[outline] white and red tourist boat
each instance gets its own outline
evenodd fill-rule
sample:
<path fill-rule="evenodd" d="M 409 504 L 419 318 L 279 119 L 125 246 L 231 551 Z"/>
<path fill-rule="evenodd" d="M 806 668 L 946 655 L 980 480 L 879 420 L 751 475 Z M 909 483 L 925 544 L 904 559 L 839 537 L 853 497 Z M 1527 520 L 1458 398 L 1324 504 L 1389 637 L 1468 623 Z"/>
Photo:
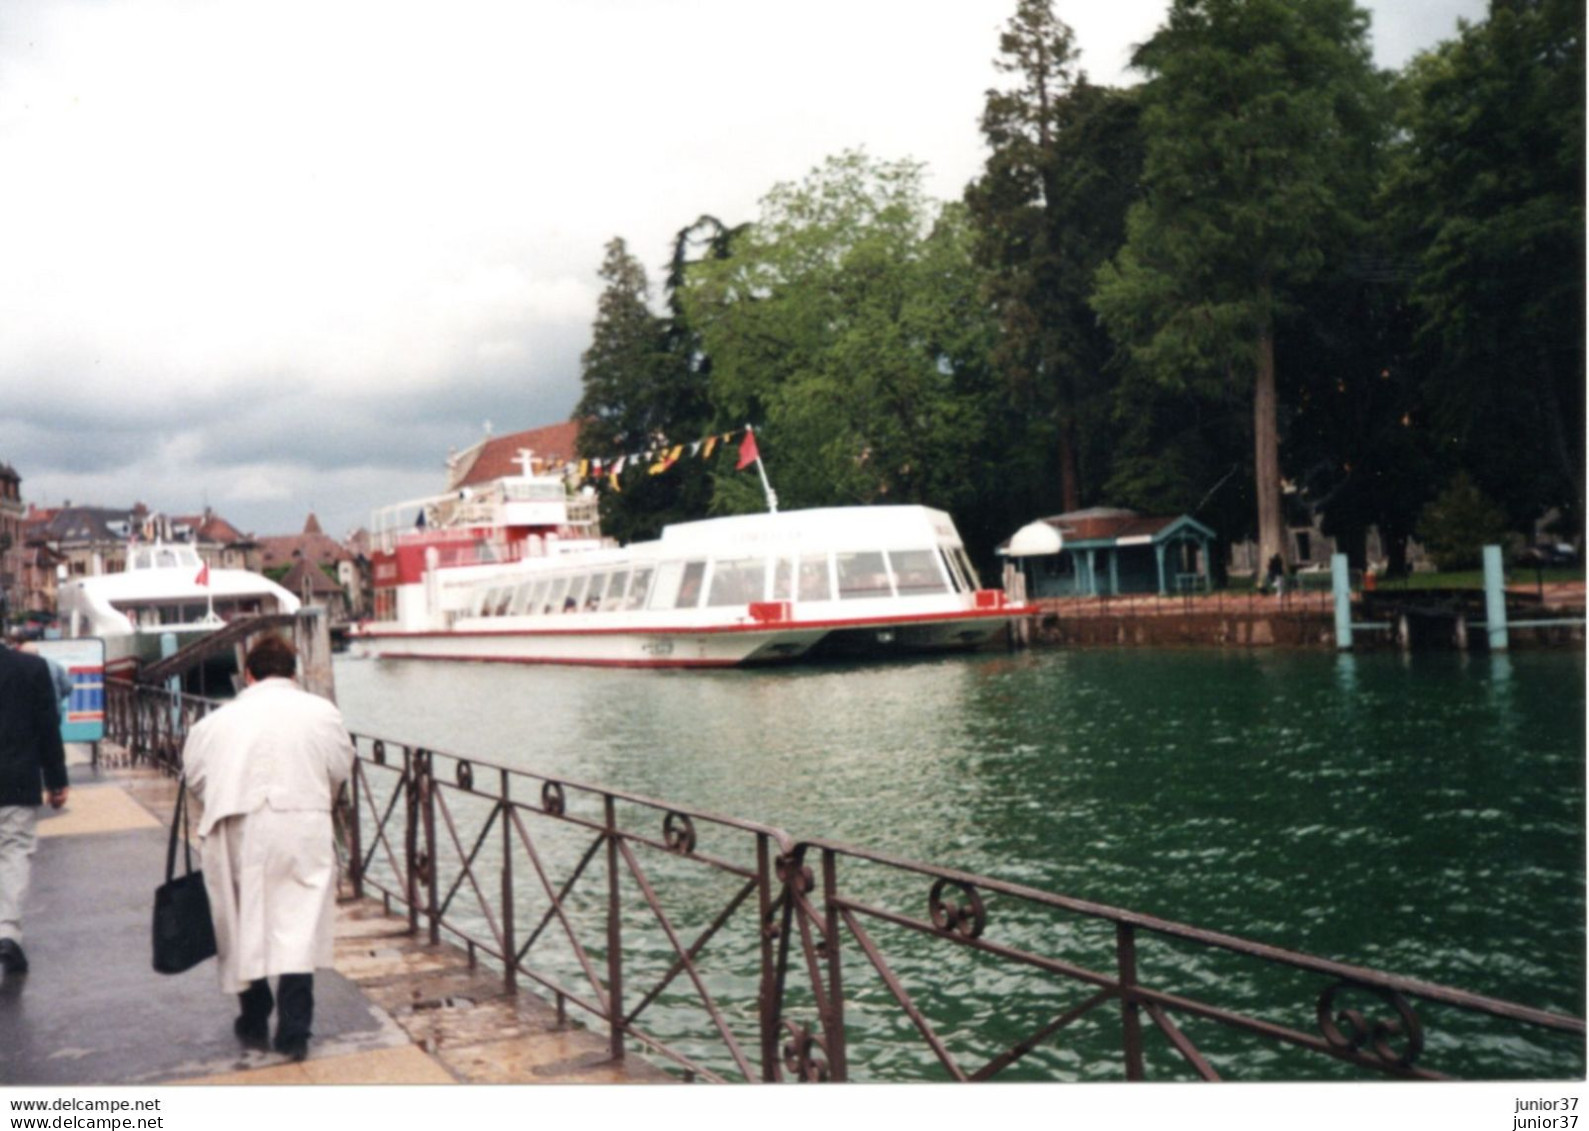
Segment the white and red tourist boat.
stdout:
<path fill-rule="evenodd" d="M 106 670 L 123 674 L 128 666 L 159 659 L 171 642 L 161 642 L 168 635 L 179 648 L 209 635 L 236 618 L 297 612 L 301 602 L 292 593 L 259 574 L 239 569 L 209 568 L 192 545 L 159 543 L 130 544 L 124 571 L 67 580 L 58 587 L 57 608 L 68 638 L 96 637 L 105 641 Z"/>
<path fill-rule="evenodd" d="M 839 507 L 715 518 L 668 526 L 657 541 L 621 546 L 600 536 L 595 494 L 571 491 L 560 474 L 538 471 L 529 451 L 519 453 L 519 471 L 464 490 L 384 508 L 374 516 L 374 617 L 351 628 L 350 643 L 355 655 L 453 660 L 653 667 L 735 666 L 834 656 L 873 656 L 974 648 L 1004 629 L 1010 618 L 1031 610 L 1006 603 L 1004 591 L 982 589 L 949 515 L 923 506 Z"/>

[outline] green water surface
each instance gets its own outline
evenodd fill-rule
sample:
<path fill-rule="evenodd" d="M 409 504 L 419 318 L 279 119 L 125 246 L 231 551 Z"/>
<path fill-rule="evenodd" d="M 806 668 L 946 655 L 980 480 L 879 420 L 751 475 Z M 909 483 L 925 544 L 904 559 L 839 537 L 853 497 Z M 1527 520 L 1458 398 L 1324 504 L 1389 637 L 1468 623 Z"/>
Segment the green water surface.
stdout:
<path fill-rule="evenodd" d="M 774 824 L 798 837 L 830 839 L 1582 1017 L 1585 969 L 1584 659 L 1580 652 L 1522 652 L 1494 657 L 1195 650 L 1093 650 L 992 654 L 899 664 L 708 673 L 643 672 L 341 660 L 336 671 L 341 704 L 353 729 Z M 897 970 L 919 979 L 919 1004 L 972 1042 L 996 1050 L 1076 999 L 1073 987 L 1039 987 L 1003 968 L 941 966 L 910 939 L 902 939 Z M 1583 1047 L 1436 1012 L 1425 1019 L 1429 1054 L 1441 1070 L 1465 1076 L 1582 1077 Z M 1319 989 L 1199 949 L 1144 952 L 1144 976 L 1290 1025 L 1309 1009 Z M 933 1079 L 943 1074 L 881 986 L 855 974 L 851 1048 L 867 1050 L 857 1078 Z M 1014 1075 L 1041 1079 L 1119 1079 L 1119 1027 L 1102 1020 L 1074 1027 Z M 1246 1079 L 1355 1078 L 1267 1044 L 1191 1026 L 1223 1074 Z M 1087 943 L 1046 919 L 1011 908 L 1005 923 L 1023 945 L 1047 952 Z M 1186 1078 L 1180 1060 L 1161 1041 L 1150 1042 L 1149 1075 Z M 1111 954 L 1112 935 L 1091 940 L 1097 954 Z"/>

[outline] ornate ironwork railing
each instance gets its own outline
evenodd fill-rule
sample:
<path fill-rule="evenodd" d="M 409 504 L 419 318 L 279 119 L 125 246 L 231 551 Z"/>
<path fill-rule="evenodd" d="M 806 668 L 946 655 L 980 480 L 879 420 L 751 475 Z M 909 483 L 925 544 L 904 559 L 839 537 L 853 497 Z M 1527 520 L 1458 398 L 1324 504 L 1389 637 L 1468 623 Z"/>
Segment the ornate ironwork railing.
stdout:
<path fill-rule="evenodd" d="M 460 945 L 515 989 L 528 983 L 554 999 L 561 1017 L 572 1004 L 606 1030 L 614 1059 L 632 1042 L 691 1079 L 776 1082 L 875 1079 L 1329 1078 L 1341 1072 L 1416 1079 L 1583 1076 L 1585 1027 L 1582 1019 L 1329 960 L 998 880 L 819 840 L 798 841 L 779 829 L 609 788 L 492 764 L 372 736 L 354 735 L 358 758 L 338 816 L 343 864 L 355 894 L 379 897 L 406 912 L 412 931 Z M 185 730 L 215 704 L 112 681 L 108 689 L 108 733 L 135 756 L 175 771 Z"/>

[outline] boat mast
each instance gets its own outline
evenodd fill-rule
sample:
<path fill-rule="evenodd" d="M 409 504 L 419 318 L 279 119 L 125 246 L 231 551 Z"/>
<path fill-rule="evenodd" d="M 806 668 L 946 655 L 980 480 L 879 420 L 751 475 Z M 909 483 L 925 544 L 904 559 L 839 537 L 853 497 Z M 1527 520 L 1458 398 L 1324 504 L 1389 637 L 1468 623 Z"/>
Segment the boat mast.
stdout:
<path fill-rule="evenodd" d="M 777 514 L 777 499 L 776 492 L 772 489 L 759 452 L 759 447 L 756 443 L 753 428 L 747 423 L 745 428 L 750 447 L 750 452 L 753 456 L 767 503 L 769 513 Z"/>

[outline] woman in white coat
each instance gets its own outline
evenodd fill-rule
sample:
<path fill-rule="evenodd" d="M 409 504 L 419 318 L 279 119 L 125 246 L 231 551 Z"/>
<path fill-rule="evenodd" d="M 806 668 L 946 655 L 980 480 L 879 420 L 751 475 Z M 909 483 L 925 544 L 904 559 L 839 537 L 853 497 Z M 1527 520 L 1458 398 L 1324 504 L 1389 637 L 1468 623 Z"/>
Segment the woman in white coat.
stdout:
<path fill-rule="evenodd" d="M 182 751 L 187 784 L 204 806 L 199 828 L 204 872 L 214 923 L 222 990 L 239 996 L 240 1012 L 233 1029 L 246 1044 L 263 1045 L 268 1037 L 270 1013 L 278 1009 L 275 1049 L 298 1061 L 306 1057 L 313 1011 L 313 970 L 331 964 L 337 870 L 331 810 L 338 790 L 351 771 L 354 751 L 339 710 L 330 702 L 295 685 L 296 654 L 286 640 L 271 634 L 252 646 L 245 659 L 245 691 L 193 727 Z M 276 999 L 266 978 L 278 977 Z"/>

